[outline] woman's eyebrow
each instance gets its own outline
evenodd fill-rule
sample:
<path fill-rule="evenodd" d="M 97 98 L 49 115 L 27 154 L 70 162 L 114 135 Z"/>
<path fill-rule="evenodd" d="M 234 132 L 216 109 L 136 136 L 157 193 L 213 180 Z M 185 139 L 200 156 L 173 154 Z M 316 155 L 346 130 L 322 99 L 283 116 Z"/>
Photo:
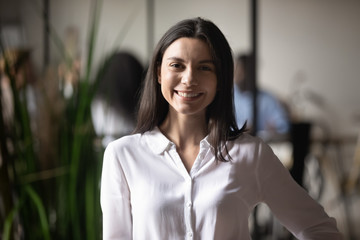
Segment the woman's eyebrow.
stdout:
<path fill-rule="evenodd" d="M 214 60 L 210 59 L 204 59 L 206 60 L 201 60 L 197 63 L 203 64 L 206 63 L 215 64 Z M 185 62 L 182 58 L 176 57 L 170 57 L 166 59 L 169 60 L 174 60 L 180 62 Z"/>
<path fill-rule="evenodd" d="M 177 57 L 170 57 L 166 59 L 169 60 L 174 60 L 179 62 L 183 62 L 185 61 L 181 58 Z"/>

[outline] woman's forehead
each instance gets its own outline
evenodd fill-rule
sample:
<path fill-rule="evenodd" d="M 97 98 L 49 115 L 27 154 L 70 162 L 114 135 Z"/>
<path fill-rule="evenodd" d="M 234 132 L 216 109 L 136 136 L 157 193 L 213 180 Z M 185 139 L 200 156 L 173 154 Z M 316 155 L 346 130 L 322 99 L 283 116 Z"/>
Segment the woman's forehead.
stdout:
<path fill-rule="evenodd" d="M 196 59 L 200 61 L 207 61 L 211 60 L 212 62 L 212 55 L 209 47 L 207 43 L 197 38 L 179 38 L 170 44 L 163 54 L 163 60 L 169 58 L 193 59 Z"/>

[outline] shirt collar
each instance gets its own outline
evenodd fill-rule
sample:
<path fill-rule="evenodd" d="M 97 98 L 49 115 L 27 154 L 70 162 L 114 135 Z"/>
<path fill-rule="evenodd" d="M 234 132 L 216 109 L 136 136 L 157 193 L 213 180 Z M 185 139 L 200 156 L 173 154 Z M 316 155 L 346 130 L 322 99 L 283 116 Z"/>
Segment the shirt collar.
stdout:
<path fill-rule="evenodd" d="M 156 127 L 152 130 L 144 133 L 144 137 L 146 138 L 147 143 L 152 151 L 156 154 L 160 154 L 163 152 L 173 144 L 169 139 L 162 134 L 158 127 Z"/>
<path fill-rule="evenodd" d="M 175 144 L 172 142 L 164 135 L 163 134 L 158 127 L 156 127 L 152 130 L 144 133 L 144 137 L 146 138 L 147 143 L 152 151 L 156 154 L 161 154 L 173 145 Z M 211 147 L 211 145 L 208 140 L 208 135 L 200 142 L 200 146 L 207 147 Z"/>

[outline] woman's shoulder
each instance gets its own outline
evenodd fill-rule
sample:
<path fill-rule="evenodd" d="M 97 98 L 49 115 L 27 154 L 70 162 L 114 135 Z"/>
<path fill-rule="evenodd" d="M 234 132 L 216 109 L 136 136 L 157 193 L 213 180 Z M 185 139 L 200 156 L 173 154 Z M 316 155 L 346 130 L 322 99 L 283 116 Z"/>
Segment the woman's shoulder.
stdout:
<path fill-rule="evenodd" d="M 159 153 L 163 151 L 171 142 L 162 134 L 158 128 L 147 131 L 143 133 L 138 133 L 127 135 L 113 141 L 108 144 L 107 148 L 115 149 L 117 151 L 123 150 L 132 151 L 137 151 L 137 152 L 141 151 L 150 150 L 149 149 L 155 153 Z"/>
<path fill-rule="evenodd" d="M 233 141 L 230 141 L 227 146 L 230 155 L 232 159 L 235 164 L 239 164 L 243 167 L 245 166 L 250 167 L 256 169 L 260 166 L 267 166 L 270 170 L 273 166 L 273 164 L 277 158 L 271 148 L 264 140 L 257 136 L 253 136 L 244 132 L 243 134 Z"/>
<path fill-rule="evenodd" d="M 117 149 L 122 148 L 131 148 L 137 146 L 137 145 L 140 140 L 142 136 L 142 134 L 138 133 L 134 134 L 132 134 L 123 136 L 117 139 L 112 141 L 108 144 L 106 148 L 108 149 L 109 148 Z"/>
<path fill-rule="evenodd" d="M 254 136 L 246 132 L 243 132 L 233 141 L 235 145 L 256 145 L 264 143 L 262 142 L 264 141 L 260 138 L 256 136 Z"/>
<path fill-rule="evenodd" d="M 266 152 L 268 147 L 269 148 L 268 144 L 265 143 L 260 137 L 251 135 L 250 134 L 245 132 L 246 133 L 243 133 L 233 141 L 229 141 L 227 145 L 228 149 L 239 154 L 252 155 L 253 157 L 254 153 L 256 155 L 264 151 L 265 150 Z"/>

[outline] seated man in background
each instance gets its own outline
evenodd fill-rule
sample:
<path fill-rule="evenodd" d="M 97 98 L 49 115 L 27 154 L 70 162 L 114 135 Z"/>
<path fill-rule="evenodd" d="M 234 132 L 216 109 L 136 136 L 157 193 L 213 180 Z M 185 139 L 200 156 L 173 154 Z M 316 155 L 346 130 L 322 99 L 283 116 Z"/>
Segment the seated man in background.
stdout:
<path fill-rule="evenodd" d="M 267 91 L 257 89 L 257 135 L 266 139 L 272 138 L 273 136 L 284 135 L 288 133 L 290 129 L 289 117 L 284 107 L 277 98 Z M 251 87 L 253 79 L 251 79 L 247 73 L 251 63 L 249 55 L 239 55 L 235 62 L 234 85 L 234 102 L 237 125 L 242 126 L 247 120 L 247 123 L 250 128 L 253 121 L 253 100 Z"/>

